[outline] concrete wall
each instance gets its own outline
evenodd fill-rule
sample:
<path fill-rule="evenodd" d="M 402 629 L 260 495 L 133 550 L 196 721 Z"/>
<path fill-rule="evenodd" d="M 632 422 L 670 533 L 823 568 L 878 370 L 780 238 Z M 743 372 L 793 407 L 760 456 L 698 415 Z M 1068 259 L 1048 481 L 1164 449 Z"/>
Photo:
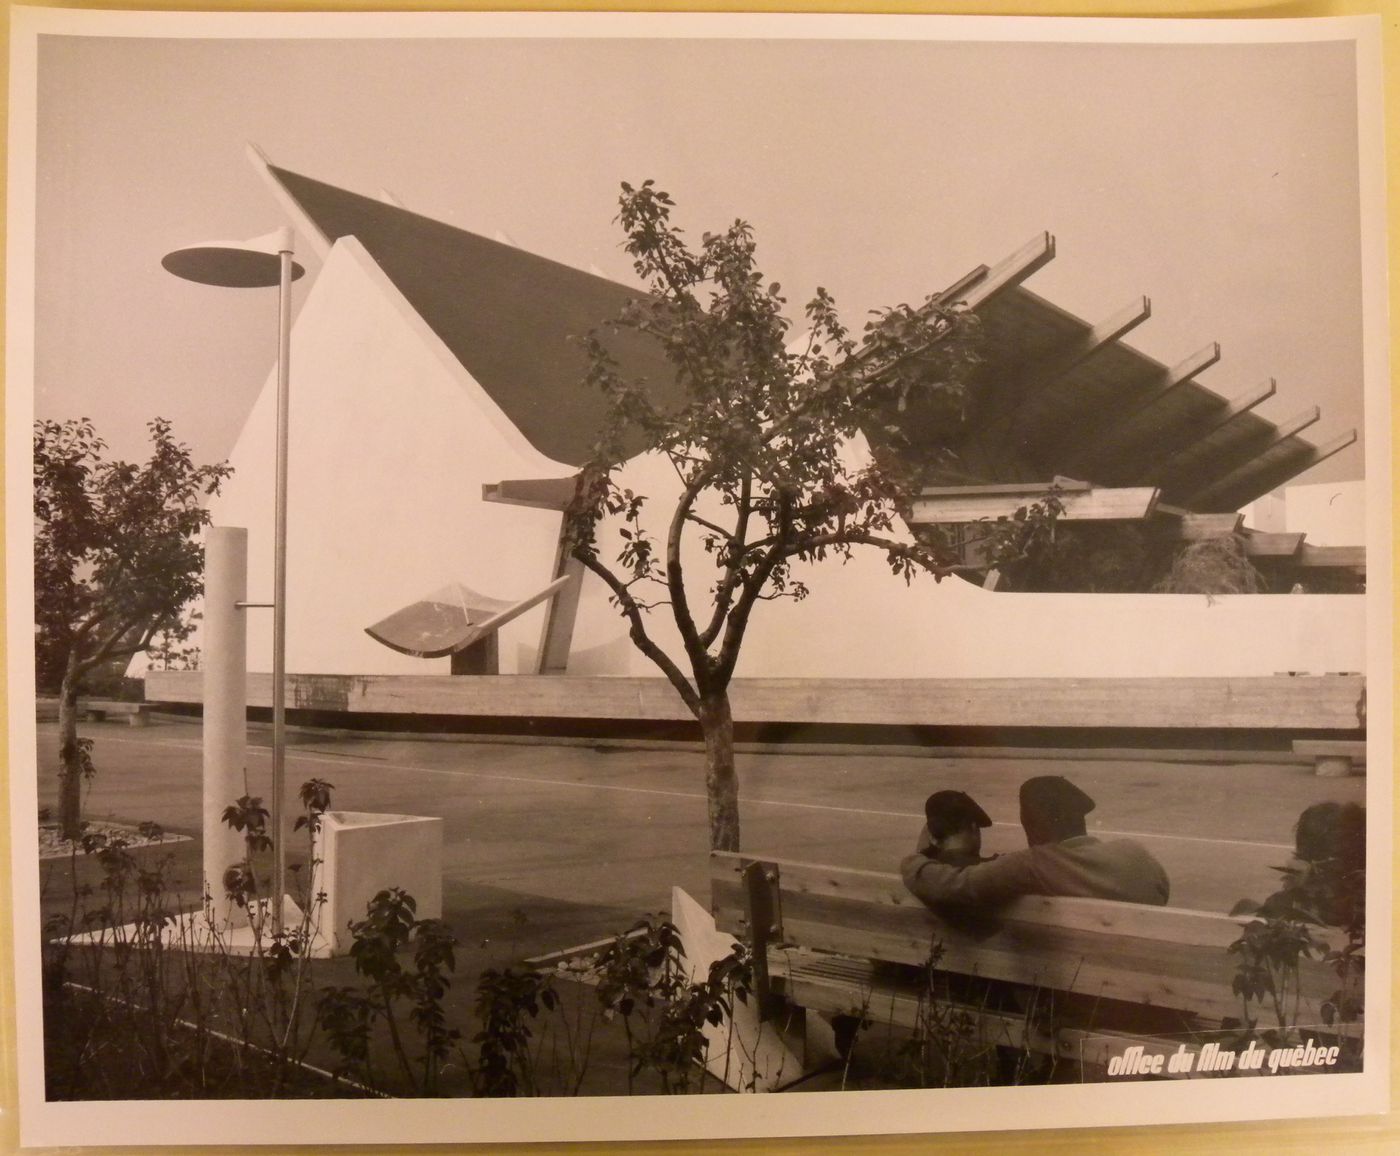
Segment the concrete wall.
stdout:
<path fill-rule="evenodd" d="M 416 919 L 436 919 L 442 917 L 442 818 L 342 811 L 323 813 L 316 837 L 316 858 L 320 860 L 318 889 L 327 896 L 319 929 L 332 954 L 345 953 L 354 942 L 347 925 L 365 919 L 368 904 L 380 891 L 399 886 L 416 900 Z"/>
<path fill-rule="evenodd" d="M 1245 526 L 1263 531 L 1305 533 L 1307 544 L 1315 546 L 1358 546 L 1367 543 L 1365 482 L 1361 480 L 1290 485 L 1264 496 L 1245 507 Z"/>
<path fill-rule="evenodd" d="M 1285 519 L 1288 532 L 1306 532 L 1308 544 L 1318 546 L 1354 546 L 1366 543 L 1365 483 L 1360 480 L 1290 486 L 1285 489 Z"/>

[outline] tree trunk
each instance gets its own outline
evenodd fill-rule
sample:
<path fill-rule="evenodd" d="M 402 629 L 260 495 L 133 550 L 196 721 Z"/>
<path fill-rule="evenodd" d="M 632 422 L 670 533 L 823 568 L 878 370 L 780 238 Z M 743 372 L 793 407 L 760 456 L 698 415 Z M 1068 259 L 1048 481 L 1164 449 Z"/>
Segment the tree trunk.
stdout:
<path fill-rule="evenodd" d="M 738 805 L 738 782 L 735 768 L 733 723 L 727 691 L 702 699 L 699 716 L 705 743 L 707 800 L 712 850 L 738 851 L 740 847 L 740 825 Z"/>
<path fill-rule="evenodd" d="M 59 693 L 59 738 L 60 744 L 59 797 L 59 819 L 63 836 L 75 841 L 80 834 L 81 816 L 81 789 L 85 762 L 77 733 L 78 682 L 71 657 Z"/>

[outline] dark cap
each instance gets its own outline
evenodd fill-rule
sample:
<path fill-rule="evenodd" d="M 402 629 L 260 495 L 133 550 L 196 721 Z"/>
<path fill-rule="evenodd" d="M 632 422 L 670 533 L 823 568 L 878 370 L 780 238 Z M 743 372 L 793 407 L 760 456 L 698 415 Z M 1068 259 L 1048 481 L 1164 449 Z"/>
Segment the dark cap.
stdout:
<path fill-rule="evenodd" d="M 985 828 L 991 826 L 991 821 L 982 808 L 965 792 L 954 790 L 943 790 L 934 793 L 926 800 L 925 811 L 929 833 L 935 838 L 942 838 L 970 824 Z"/>
<path fill-rule="evenodd" d="M 1054 824 L 1081 819 L 1096 807 L 1094 800 L 1079 788 L 1062 776 L 1037 776 L 1027 780 L 1021 785 L 1019 795 L 1023 824 L 1027 816 Z"/>

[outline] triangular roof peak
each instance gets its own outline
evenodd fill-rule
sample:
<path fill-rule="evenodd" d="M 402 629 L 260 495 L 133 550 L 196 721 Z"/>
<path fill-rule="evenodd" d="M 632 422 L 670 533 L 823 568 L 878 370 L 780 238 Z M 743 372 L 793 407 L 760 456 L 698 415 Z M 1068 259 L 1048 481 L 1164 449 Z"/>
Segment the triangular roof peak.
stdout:
<path fill-rule="evenodd" d="M 642 291 L 412 212 L 383 200 L 350 192 L 272 164 L 254 145 L 249 153 L 304 236 L 324 255 L 341 237 L 354 236 L 441 342 L 501 408 L 538 452 L 554 460 L 577 466 L 587 461 L 605 413 L 602 394 L 583 385 L 589 362 L 580 339 L 618 317 L 626 303 L 642 295 Z M 629 375 L 648 379 L 660 404 L 678 394 L 672 368 L 657 343 L 628 329 L 607 334 L 607 345 Z"/>

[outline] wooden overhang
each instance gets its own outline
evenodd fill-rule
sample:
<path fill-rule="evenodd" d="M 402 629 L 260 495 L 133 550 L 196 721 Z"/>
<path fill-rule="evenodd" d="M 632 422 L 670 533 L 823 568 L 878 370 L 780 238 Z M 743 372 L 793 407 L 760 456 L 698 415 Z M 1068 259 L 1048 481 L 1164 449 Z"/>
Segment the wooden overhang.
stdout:
<path fill-rule="evenodd" d="M 1026 288 L 1024 281 L 1054 256 L 1054 239 L 1045 233 L 996 267 L 975 270 L 939 295 L 944 304 L 963 302 L 979 317 L 984 334 L 983 361 L 974 375 L 974 409 L 955 452 L 959 463 L 947 482 L 985 486 L 1043 482 L 1056 477 L 1076 478 L 1099 490 L 1155 488 L 1162 503 L 1196 513 L 1231 513 L 1354 443 L 1354 429 L 1320 446 L 1301 436 L 1321 416 L 1314 406 L 1279 424 L 1253 411 L 1276 391 L 1269 379 L 1233 397 L 1221 396 L 1197 379 L 1221 358 L 1220 346 L 1213 341 L 1173 365 L 1163 364 L 1130 346 L 1123 338 L 1152 314 L 1148 298 L 1135 298 L 1107 316 L 1092 321 L 1079 318 Z M 920 421 L 916 412 L 906 428 L 917 447 Z"/>

